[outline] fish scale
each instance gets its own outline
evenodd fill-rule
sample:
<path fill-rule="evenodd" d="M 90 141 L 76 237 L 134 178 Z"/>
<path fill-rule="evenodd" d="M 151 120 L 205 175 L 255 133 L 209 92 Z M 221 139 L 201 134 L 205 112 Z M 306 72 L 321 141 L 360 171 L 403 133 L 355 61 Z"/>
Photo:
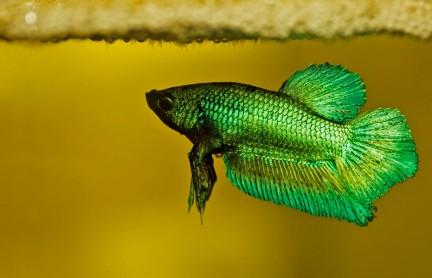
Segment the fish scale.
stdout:
<path fill-rule="evenodd" d="M 375 210 L 374 202 L 388 191 L 392 186 L 413 176 L 417 172 L 418 160 L 415 144 L 405 118 L 399 110 L 390 108 L 380 108 L 358 115 L 365 101 L 365 86 L 358 74 L 351 72 L 339 65 L 322 64 L 311 66 L 295 73 L 283 83 L 278 92 L 268 90 L 250 85 L 228 82 L 185 85 L 147 93 L 147 100 L 150 107 L 165 124 L 188 137 L 194 146 L 188 155 L 192 174 L 188 201 L 189 209 L 194 204 L 202 215 L 216 180 L 212 154 L 218 154 L 222 156 L 227 169 L 226 173 L 232 184 L 250 196 L 318 216 L 325 216 L 348 221 L 365 227 L 373 218 Z"/>
<path fill-rule="evenodd" d="M 282 96 L 270 94 L 266 91 L 255 90 L 252 94 L 245 86 L 238 85 L 233 88 L 227 89 L 215 87 L 208 88 L 202 92 L 204 95 L 202 103 L 205 114 L 218 133 L 223 139 L 224 144 L 233 146 L 246 143 L 253 144 L 261 141 L 268 147 L 290 147 L 295 145 L 297 149 L 314 149 L 323 157 L 331 158 L 328 151 L 339 152 L 348 137 L 346 127 L 342 125 L 336 125 L 317 116 L 301 110 L 302 104 Z M 279 115 L 283 115 L 284 111 L 289 111 L 286 117 L 280 118 Z M 212 103 L 222 103 L 215 108 Z M 258 102 L 258 109 L 254 108 Z M 236 114 L 235 120 L 231 117 Z M 267 104 L 268 108 L 264 109 Z"/>

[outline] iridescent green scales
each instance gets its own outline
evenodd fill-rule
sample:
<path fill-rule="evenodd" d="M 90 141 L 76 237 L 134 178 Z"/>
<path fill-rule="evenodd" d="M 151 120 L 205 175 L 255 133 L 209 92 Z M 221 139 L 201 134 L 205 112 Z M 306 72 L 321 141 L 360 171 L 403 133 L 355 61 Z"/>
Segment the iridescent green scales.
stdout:
<path fill-rule="evenodd" d="M 313 65 L 302 71 L 298 71 L 284 83 L 278 93 L 244 84 L 230 83 L 212 83 L 188 85 L 151 93 L 148 97 L 149 105 L 166 124 L 184 134 L 195 144 L 189 155 L 192 173 L 190 207 L 195 201 L 199 211 L 203 211 L 216 179 L 211 154 L 221 153 L 227 168 L 227 176 L 236 187 L 254 197 L 297 209 L 315 215 L 342 219 L 364 226 L 373 218 L 373 201 L 380 197 L 394 184 L 413 176 L 417 169 L 417 156 L 413 139 L 404 117 L 397 109 L 382 108 L 357 116 L 365 100 L 365 87 L 360 77 L 340 66 L 325 64 Z"/>
<path fill-rule="evenodd" d="M 348 128 L 328 121 L 319 116 L 309 112 L 303 104 L 282 94 L 240 84 L 232 84 L 230 88 L 224 88 L 226 84 L 216 84 L 213 89 L 206 93 L 202 101 L 204 116 L 220 134 L 224 144 L 231 146 L 249 145 L 258 149 L 262 148 L 268 151 L 275 149 L 281 149 L 286 155 L 304 154 L 308 153 L 317 159 L 332 158 L 348 138 Z M 291 149 L 288 154 L 286 149 Z"/>

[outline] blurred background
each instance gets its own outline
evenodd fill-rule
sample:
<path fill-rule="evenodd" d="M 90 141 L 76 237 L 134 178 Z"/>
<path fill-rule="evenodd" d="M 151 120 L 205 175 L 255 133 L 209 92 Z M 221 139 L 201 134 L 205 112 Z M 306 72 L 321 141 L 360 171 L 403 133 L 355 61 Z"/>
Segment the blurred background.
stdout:
<path fill-rule="evenodd" d="M 20 44 L 0 42 L 0 277 L 323 277 L 432 277 L 431 171 L 431 112 L 432 44 L 402 38 L 369 37 L 349 40 L 327 41 L 255 42 L 216 44 L 208 43 L 180 46 L 175 44 L 71 41 L 58 44 Z M 312 63 L 328 62 L 341 64 L 361 74 L 366 84 L 368 100 L 365 109 L 380 107 L 398 107 L 407 117 L 417 144 L 420 160 L 420 170 L 414 178 L 396 186 L 378 202 L 377 218 L 366 228 L 330 219 L 313 217 L 297 211 L 250 198 L 232 186 L 227 179 L 221 158 L 216 160 L 218 180 L 205 212 L 203 226 L 196 210 L 186 213 L 190 176 L 187 154 L 191 147 L 187 139 L 166 127 L 146 105 L 144 93 L 150 90 L 197 82 L 228 81 L 242 82 L 276 90 L 288 76 Z"/>

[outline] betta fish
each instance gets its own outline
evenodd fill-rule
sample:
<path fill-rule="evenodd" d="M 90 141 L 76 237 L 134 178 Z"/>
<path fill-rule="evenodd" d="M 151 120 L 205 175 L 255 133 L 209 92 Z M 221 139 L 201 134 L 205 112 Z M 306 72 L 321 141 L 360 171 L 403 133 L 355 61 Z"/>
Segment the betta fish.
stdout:
<path fill-rule="evenodd" d="M 245 84 L 226 82 L 195 84 L 151 91 L 146 94 L 148 105 L 165 124 L 188 138 L 194 144 L 188 155 L 192 175 L 188 202 L 189 210 L 194 203 L 202 216 L 217 178 L 213 165 L 213 155 L 221 155 L 226 167 L 226 174 L 233 185 L 245 193 L 256 198 L 299 210 L 317 216 L 324 216 L 348 221 L 361 226 L 367 225 L 373 218 L 376 210 L 373 203 L 393 186 L 413 176 L 417 171 L 418 157 L 413 139 L 405 117 L 399 110 L 391 108 L 380 108 L 358 115 L 366 99 L 364 83 L 358 74 L 351 72 L 342 66 L 326 64 L 313 65 L 295 73 L 285 81 L 277 92 Z"/>

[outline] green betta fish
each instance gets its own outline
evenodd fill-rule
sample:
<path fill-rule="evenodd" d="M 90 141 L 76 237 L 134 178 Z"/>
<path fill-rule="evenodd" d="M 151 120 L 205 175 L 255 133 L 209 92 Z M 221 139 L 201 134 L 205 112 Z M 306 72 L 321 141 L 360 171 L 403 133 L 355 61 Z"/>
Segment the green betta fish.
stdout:
<path fill-rule="evenodd" d="M 192 175 L 189 200 L 189 210 L 195 201 L 198 210 L 202 214 L 216 180 L 212 154 L 218 154 L 222 156 L 226 166 L 228 179 L 240 190 L 251 196 L 318 216 L 325 216 L 345 220 L 363 226 L 373 219 L 375 208 L 373 202 L 379 198 L 395 184 L 413 176 L 417 172 L 418 158 L 414 142 L 405 118 L 398 109 L 381 108 L 358 115 L 365 101 L 365 86 L 358 74 L 349 71 L 341 66 L 326 64 L 312 65 L 301 71 L 297 71 L 283 84 L 278 92 L 238 83 L 215 83 L 197 84 L 175 87 L 159 91 L 153 90 L 145 95 L 149 106 L 165 124 L 189 138 L 193 145 L 189 158 Z"/>

